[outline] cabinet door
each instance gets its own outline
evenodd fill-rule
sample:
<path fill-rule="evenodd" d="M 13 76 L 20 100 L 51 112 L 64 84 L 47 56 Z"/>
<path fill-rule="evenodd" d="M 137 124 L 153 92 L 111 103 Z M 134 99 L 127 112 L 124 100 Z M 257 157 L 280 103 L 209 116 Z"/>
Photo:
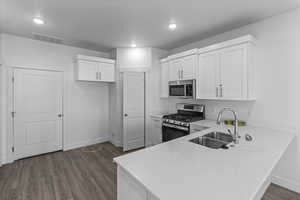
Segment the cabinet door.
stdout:
<path fill-rule="evenodd" d="M 147 200 L 147 190 L 137 181 L 129 174 L 119 166 L 118 165 L 117 178 L 117 200 Z"/>
<path fill-rule="evenodd" d="M 199 63 L 197 73 L 197 77 L 196 81 L 197 87 L 197 91 L 196 93 L 197 99 L 215 99 L 219 97 L 219 92 L 218 83 L 220 78 L 218 69 L 219 67 L 219 54 L 216 52 L 211 52 L 207 53 L 204 53 L 199 55 Z"/>
<path fill-rule="evenodd" d="M 246 78 L 247 72 L 247 50 L 246 45 L 240 45 L 232 47 L 223 49 L 219 52 L 220 58 L 220 73 L 221 77 L 220 84 L 221 89 L 220 94 L 221 98 L 226 99 L 241 99 L 246 98 L 247 84 Z"/>
<path fill-rule="evenodd" d="M 78 72 L 78 80 L 89 81 L 98 81 L 98 76 L 97 71 L 98 73 L 99 64 L 98 62 L 88 61 L 83 60 L 79 60 L 78 63 L 78 69 L 77 74 Z"/>
<path fill-rule="evenodd" d="M 169 80 L 172 81 L 180 80 L 180 71 L 182 68 L 182 60 L 180 59 L 174 59 L 176 60 L 172 60 L 170 61 L 169 72 Z"/>
<path fill-rule="evenodd" d="M 190 55 L 192 56 L 187 56 L 182 58 L 182 67 L 181 65 L 182 69 L 180 70 L 182 70 L 181 79 L 186 80 L 195 79 L 196 60 L 196 55 Z"/>
<path fill-rule="evenodd" d="M 100 63 L 99 72 L 99 80 L 107 82 L 113 82 L 115 79 L 115 65 L 112 63 Z"/>
<path fill-rule="evenodd" d="M 151 131 L 152 145 L 154 145 L 162 143 L 162 124 L 161 119 L 157 118 L 152 118 L 151 123 Z"/>
<path fill-rule="evenodd" d="M 160 87 L 161 85 L 160 89 L 161 87 L 161 93 L 160 97 L 163 98 L 167 98 L 169 95 L 168 87 L 169 75 L 169 64 L 168 62 L 165 62 L 161 63 L 161 80 Z"/>

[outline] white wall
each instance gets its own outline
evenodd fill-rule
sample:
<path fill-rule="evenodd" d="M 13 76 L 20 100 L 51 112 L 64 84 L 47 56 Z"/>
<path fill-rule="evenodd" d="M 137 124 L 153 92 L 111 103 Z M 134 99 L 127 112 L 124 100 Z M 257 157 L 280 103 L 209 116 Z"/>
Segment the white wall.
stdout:
<path fill-rule="evenodd" d="M 265 20 L 209 38 L 172 50 L 171 52 L 175 53 L 197 47 L 203 47 L 215 43 L 223 41 L 247 34 L 251 34 L 255 36 L 257 41 L 254 50 L 254 63 L 256 67 L 257 101 L 253 103 L 249 102 L 238 102 L 198 101 L 198 103 L 206 103 L 208 118 L 215 119 L 220 108 L 227 106 L 235 107 L 239 111 L 240 118 L 247 120 L 251 123 L 275 128 L 293 130 L 297 133 L 297 138 L 290 148 L 275 172 L 276 182 L 300 192 L 300 151 L 299 147 L 300 139 L 300 119 L 299 115 L 300 109 L 300 77 L 300 28 L 299 24 L 300 20 L 300 8 Z M 170 110 L 174 110 L 174 102 L 170 104 Z"/>
<path fill-rule="evenodd" d="M 109 85 L 105 83 L 74 82 L 73 67 L 74 59 L 75 55 L 80 54 L 103 57 L 109 57 L 108 53 L 99 52 L 67 46 L 54 44 L 4 34 L 1 35 L 2 41 L 1 50 L 3 54 L 3 58 L 5 69 L 4 79 L 4 84 L 1 84 L 2 88 L 6 90 L 4 95 L 0 97 L 4 103 L 4 114 L 6 118 L 3 122 L 2 144 L 5 150 L 10 147 L 5 145 L 11 143 L 11 138 L 8 134 L 7 117 L 9 112 L 7 98 L 8 93 L 7 88 L 7 78 L 12 67 L 43 69 L 64 71 L 64 111 L 65 115 L 64 122 L 64 149 L 68 149 L 80 146 L 108 140 L 109 135 L 108 131 L 109 109 Z M 6 161 L 6 155 L 8 154 L 7 160 L 10 161 L 11 157 L 11 153 L 4 151 L 3 155 Z"/>

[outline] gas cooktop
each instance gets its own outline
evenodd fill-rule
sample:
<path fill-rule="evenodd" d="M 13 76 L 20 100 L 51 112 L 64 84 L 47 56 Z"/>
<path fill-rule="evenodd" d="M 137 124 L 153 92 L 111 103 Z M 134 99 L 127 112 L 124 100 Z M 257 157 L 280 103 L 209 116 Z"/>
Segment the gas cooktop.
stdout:
<path fill-rule="evenodd" d="M 162 118 L 165 119 L 167 119 L 179 121 L 184 122 L 193 122 L 201 120 L 203 120 L 203 117 L 202 116 L 198 116 L 194 115 L 184 114 L 177 113 L 175 114 L 166 115 Z"/>

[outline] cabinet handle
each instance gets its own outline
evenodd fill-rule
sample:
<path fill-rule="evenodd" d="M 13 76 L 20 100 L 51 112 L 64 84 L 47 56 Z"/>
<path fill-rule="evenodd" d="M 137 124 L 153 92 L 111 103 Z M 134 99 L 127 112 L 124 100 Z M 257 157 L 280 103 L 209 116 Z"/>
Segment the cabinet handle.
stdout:
<path fill-rule="evenodd" d="M 98 80 L 98 76 L 99 78 L 98 73 L 98 72 L 96 72 L 96 80 Z"/>
<path fill-rule="evenodd" d="M 183 79 L 183 68 L 181 71 L 181 79 Z"/>
<path fill-rule="evenodd" d="M 180 70 L 178 70 L 178 79 L 180 79 Z"/>
<path fill-rule="evenodd" d="M 216 96 L 217 98 L 219 96 L 218 92 L 219 94 L 219 87 L 216 87 Z"/>
<path fill-rule="evenodd" d="M 223 97 L 223 86 L 224 85 L 220 84 L 220 96 Z"/>
<path fill-rule="evenodd" d="M 101 72 L 98 72 L 98 77 L 100 81 L 102 79 L 101 74 Z"/>

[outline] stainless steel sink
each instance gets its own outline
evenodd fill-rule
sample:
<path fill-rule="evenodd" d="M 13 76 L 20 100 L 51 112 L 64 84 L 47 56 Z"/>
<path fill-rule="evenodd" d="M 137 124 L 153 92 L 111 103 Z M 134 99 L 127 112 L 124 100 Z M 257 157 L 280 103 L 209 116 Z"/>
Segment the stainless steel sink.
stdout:
<path fill-rule="evenodd" d="M 209 133 L 205 135 L 202 136 L 205 137 L 214 139 L 219 140 L 223 142 L 227 142 L 229 143 L 233 142 L 233 136 L 229 134 L 220 132 L 212 132 L 210 133 Z"/>
<path fill-rule="evenodd" d="M 210 133 L 209 133 L 200 137 L 195 138 L 190 140 L 190 142 L 211 148 L 216 149 L 221 149 L 219 148 L 228 149 L 227 145 L 232 142 L 233 142 L 233 137 L 230 135 L 225 133 L 219 132 L 212 132 Z"/>

